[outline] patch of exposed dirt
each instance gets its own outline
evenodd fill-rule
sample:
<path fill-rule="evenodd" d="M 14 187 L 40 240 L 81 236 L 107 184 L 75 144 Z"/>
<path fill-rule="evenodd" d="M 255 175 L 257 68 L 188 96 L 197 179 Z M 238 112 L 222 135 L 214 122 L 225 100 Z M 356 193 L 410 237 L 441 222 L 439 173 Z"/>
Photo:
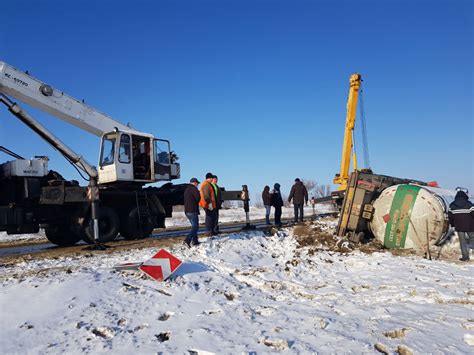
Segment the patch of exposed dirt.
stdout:
<path fill-rule="evenodd" d="M 329 229 L 326 225 L 321 224 L 317 222 L 312 223 L 307 223 L 300 225 L 296 225 L 293 229 L 293 234 L 298 243 L 300 247 L 311 246 L 316 246 L 321 248 L 325 247 L 329 249 L 333 249 L 337 243 L 338 239 L 333 233 L 334 231 Z"/>
<path fill-rule="evenodd" d="M 349 253 L 356 250 L 369 254 L 381 251 L 386 250 L 381 242 L 375 239 L 366 243 L 356 244 L 351 242 L 344 238 L 339 237 L 335 235 L 335 228 L 325 223 L 324 224 L 318 221 L 316 221 L 294 226 L 293 233 L 300 247 L 309 247 L 308 253 L 312 255 L 319 250 L 328 250 L 343 253 Z"/>
<path fill-rule="evenodd" d="M 45 244 L 49 244 L 49 241 L 45 238 L 43 239 L 22 239 L 14 240 L 0 241 L 0 249 L 5 248 L 17 247 L 24 246 L 38 245 Z"/>
<path fill-rule="evenodd" d="M 424 255 L 422 251 L 417 252 L 415 249 L 389 249 L 384 247 L 383 243 L 376 239 L 372 239 L 361 243 L 353 243 L 346 238 L 340 237 L 335 235 L 335 223 L 328 223 L 326 218 L 324 223 L 319 221 L 307 222 L 303 224 L 293 225 L 293 234 L 300 248 L 308 247 L 308 255 L 314 255 L 316 251 L 327 250 L 342 253 L 350 253 L 356 250 L 366 254 L 371 254 L 377 252 L 389 252 L 393 255 L 398 256 L 406 256 L 419 255 L 428 258 L 428 255 Z M 435 260 L 438 256 L 432 255 Z"/>
<path fill-rule="evenodd" d="M 445 300 L 445 299 L 436 298 L 435 301 L 436 303 L 441 304 L 448 304 L 467 305 L 474 305 L 474 300 L 473 300 L 462 298 L 449 299 Z"/>

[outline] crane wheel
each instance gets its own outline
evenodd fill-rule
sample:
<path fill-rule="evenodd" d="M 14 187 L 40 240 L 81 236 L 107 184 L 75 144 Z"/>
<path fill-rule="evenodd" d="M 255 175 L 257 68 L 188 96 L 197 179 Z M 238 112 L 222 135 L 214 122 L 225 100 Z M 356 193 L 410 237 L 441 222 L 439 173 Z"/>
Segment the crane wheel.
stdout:
<path fill-rule="evenodd" d="M 99 213 L 99 242 L 103 243 L 108 242 L 115 240 L 118 235 L 120 228 L 120 220 L 118 215 L 112 208 L 105 206 L 100 206 Z M 85 233 L 87 237 L 82 239 L 90 244 L 93 243 L 94 239 L 93 220 L 90 218 L 85 228 Z"/>
<path fill-rule="evenodd" d="M 62 224 L 49 224 L 45 229 L 45 233 L 48 240 L 52 243 L 59 246 L 71 246 L 75 244 L 81 240 L 81 236 L 73 232 L 68 225 Z"/>
<path fill-rule="evenodd" d="M 144 207 L 132 209 L 126 217 L 121 229 L 120 233 L 126 240 L 143 239 L 149 237 L 153 231 L 154 227 L 153 222 L 150 215 L 150 211 Z"/>

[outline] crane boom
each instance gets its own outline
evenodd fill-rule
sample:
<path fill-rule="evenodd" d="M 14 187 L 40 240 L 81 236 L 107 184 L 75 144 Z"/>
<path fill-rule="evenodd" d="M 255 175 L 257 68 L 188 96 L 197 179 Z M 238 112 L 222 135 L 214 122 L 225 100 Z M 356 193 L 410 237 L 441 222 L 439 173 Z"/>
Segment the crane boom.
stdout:
<path fill-rule="evenodd" d="M 161 181 L 169 181 L 180 177 L 180 169 L 176 154 L 171 153 L 169 140 L 155 138 L 153 134 L 140 132 L 129 126 L 121 123 L 59 90 L 4 62 L 0 61 L 0 94 L 4 98 L 3 102 L 8 106 L 13 114 L 27 124 L 45 139 L 52 143 L 57 148 L 71 161 L 82 166 L 88 165 L 80 155 L 76 155 L 51 132 L 36 128 L 40 126 L 39 122 L 33 119 L 23 110 L 7 97 L 10 96 L 41 110 L 101 138 L 101 146 L 99 164 L 99 184 L 110 184 L 121 183 L 141 185 Z M 10 108 L 18 108 L 18 112 Z"/>
<path fill-rule="evenodd" d="M 351 156 L 353 149 L 353 138 L 356 116 L 356 110 L 359 92 L 362 80 L 360 74 L 356 73 L 351 75 L 350 80 L 350 86 L 347 104 L 347 108 L 342 155 L 340 169 L 340 173 L 336 175 L 333 182 L 340 185 L 338 190 L 346 190 L 349 177 L 349 172 L 351 160 Z M 355 171 L 357 168 L 356 156 L 354 152 L 353 157 L 353 165 Z"/>
<path fill-rule="evenodd" d="M 100 137 L 104 134 L 115 130 L 115 128 L 132 133 L 143 134 L 126 125 L 121 123 L 57 89 L 5 63 L 0 61 L 0 92 L 18 99 L 34 107 L 46 112 L 88 132 Z"/>

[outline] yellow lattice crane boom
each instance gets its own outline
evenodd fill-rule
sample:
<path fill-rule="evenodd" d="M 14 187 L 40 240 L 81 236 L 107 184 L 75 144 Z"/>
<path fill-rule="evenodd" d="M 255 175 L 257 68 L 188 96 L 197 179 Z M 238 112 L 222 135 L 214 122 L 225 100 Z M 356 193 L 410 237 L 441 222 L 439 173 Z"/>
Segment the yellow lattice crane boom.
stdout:
<path fill-rule="evenodd" d="M 354 142 L 354 130 L 356 118 L 356 111 L 360 87 L 362 82 L 361 75 L 357 73 L 351 75 L 350 80 L 350 86 L 347 104 L 347 108 L 342 155 L 340 170 L 339 174 L 337 174 L 333 180 L 334 184 L 339 184 L 339 190 L 346 190 L 349 177 L 349 172 L 351 161 L 351 154 L 352 156 L 352 161 L 353 169 L 357 171 L 357 163 L 355 151 L 353 148 Z"/>

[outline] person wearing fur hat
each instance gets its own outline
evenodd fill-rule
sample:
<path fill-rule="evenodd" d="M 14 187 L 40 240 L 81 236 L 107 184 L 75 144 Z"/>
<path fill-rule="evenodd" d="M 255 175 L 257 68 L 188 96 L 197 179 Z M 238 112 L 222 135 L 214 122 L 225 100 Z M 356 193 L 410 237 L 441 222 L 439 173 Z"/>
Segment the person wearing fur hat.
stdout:
<path fill-rule="evenodd" d="M 462 261 L 469 261 L 470 257 L 469 253 L 469 249 L 474 249 L 474 206 L 472 202 L 470 202 L 467 193 L 461 189 L 457 189 L 458 191 L 455 196 L 455 200 L 450 205 L 448 214 L 450 223 L 454 228 L 458 236 L 462 255 L 460 259 Z"/>

